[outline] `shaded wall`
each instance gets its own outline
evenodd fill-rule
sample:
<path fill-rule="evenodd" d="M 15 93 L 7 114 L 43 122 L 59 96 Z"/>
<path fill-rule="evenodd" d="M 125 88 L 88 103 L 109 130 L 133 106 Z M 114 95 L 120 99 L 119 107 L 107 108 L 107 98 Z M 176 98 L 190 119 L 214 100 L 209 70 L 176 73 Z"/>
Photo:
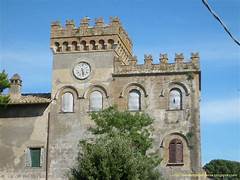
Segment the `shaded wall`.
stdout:
<path fill-rule="evenodd" d="M 37 105 L 10 105 L 2 111 L 0 111 L 0 173 L 0 179 L 45 179 L 46 171 L 46 159 L 47 131 L 48 117 L 49 109 L 47 104 Z M 26 149 L 29 147 L 40 147 L 44 148 L 43 159 L 43 166 L 39 168 L 26 167 Z"/>

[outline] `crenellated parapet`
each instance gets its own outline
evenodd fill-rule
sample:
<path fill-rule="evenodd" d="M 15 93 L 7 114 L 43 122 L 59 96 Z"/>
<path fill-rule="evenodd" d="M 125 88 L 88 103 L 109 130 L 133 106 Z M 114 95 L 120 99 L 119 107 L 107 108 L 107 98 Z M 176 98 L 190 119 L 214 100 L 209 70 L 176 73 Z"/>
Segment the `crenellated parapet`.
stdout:
<path fill-rule="evenodd" d="M 151 66 L 153 64 L 153 60 L 152 55 L 149 55 L 145 54 L 144 57 L 144 64 L 148 66 Z"/>
<path fill-rule="evenodd" d="M 90 26 L 90 20 L 87 16 L 80 20 L 80 26 L 76 27 L 73 20 L 67 20 L 65 26 L 65 27 L 61 25 L 59 21 L 52 22 L 51 27 L 51 47 L 54 53 L 65 53 L 82 51 L 103 50 L 109 50 L 114 49 L 118 53 L 121 58 L 122 56 L 122 61 L 126 61 L 132 57 L 132 43 L 126 31 L 124 30 L 118 17 L 110 17 L 110 24 L 105 24 L 103 18 L 96 18 L 94 26 Z"/>
<path fill-rule="evenodd" d="M 167 54 L 160 54 L 160 59 L 159 59 L 161 64 L 168 64 L 168 58 Z"/>
<path fill-rule="evenodd" d="M 144 64 L 137 64 L 137 60 L 136 56 L 130 60 L 128 61 L 131 62 L 127 65 L 122 65 L 117 58 L 116 60 L 115 58 L 115 70 L 114 74 L 116 75 L 133 74 L 139 74 L 150 73 L 154 74 L 157 73 L 186 72 L 199 72 L 200 70 L 199 59 L 199 54 L 197 53 L 191 53 L 191 55 L 190 59 L 185 59 L 183 54 L 181 53 L 179 54 L 175 54 L 174 63 L 169 63 L 167 54 L 160 54 L 159 63 L 157 64 L 153 64 L 153 60 L 152 55 L 144 55 Z"/>
<path fill-rule="evenodd" d="M 176 52 L 175 57 L 175 63 L 180 64 L 184 62 L 184 58 L 183 53 L 177 54 Z"/>

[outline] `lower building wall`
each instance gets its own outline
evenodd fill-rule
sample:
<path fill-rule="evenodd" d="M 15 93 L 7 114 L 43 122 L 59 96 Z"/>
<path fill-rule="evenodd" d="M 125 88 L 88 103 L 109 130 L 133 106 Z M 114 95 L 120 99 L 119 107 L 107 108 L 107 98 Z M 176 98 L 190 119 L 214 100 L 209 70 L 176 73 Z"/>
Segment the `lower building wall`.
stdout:
<path fill-rule="evenodd" d="M 89 113 L 59 113 L 58 103 L 52 103 L 50 107 L 46 107 L 40 116 L 28 117 L 22 117 L 0 118 L 0 179 L 46 179 L 51 180 L 62 179 L 68 179 L 67 174 L 76 161 L 76 157 L 79 150 L 78 143 L 80 139 L 89 138 L 90 136 L 87 129 L 94 124 L 89 117 Z M 167 123 L 163 123 L 168 113 L 164 110 L 153 111 L 151 107 L 144 110 L 154 119 L 154 131 L 153 136 L 154 140 L 153 145 L 153 150 L 158 152 L 162 159 L 160 169 L 162 175 L 168 179 L 191 179 L 191 177 L 187 177 L 187 175 L 192 173 L 190 154 L 191 148 L 186 135 L 188 131 L 187 124 L 190 122 L 183 120 L 174 126 L 171 122 L 171 126 Z M 184 161 L 182 166 L 168 166 L 168 146 L 170 141 L 175 138 L 180 139 L 183 143 L 183 153 Z M 30 147 L 40 147 L 44 150 L 42 155 L 43 162 L 41 168 L 36 168 L 26 167 L 26 149 Z M 49 139 L 48 162 L 46 162 L 48 135 L 48 127 L 49 129 Z M 77 103 L 76 112 L 80 112 L 79 106 Z M 37 111 L 44 108 L 42 107 L 34 109 Z M 16 112 L 18 110 L 13 108 L 12 111 Z M 40 113 L 33 112 L 33 114 L 38 114 Z M 86 102 L 86 107 L 88 106 Z M 51 108 L 51 113 L 49 114 Z M 180 113 L 185 113 L 181 111 Z"/>
<path fill-rule="evenodd" d="M 17 108 L 17 106 L 7 106 L 9 117 L 11 118 L 0 118 L 0 179 L 23 179 L 27 180 L 38 179 L 46 179 L 46 153 L 47 139 L 48 117 L 49 110 L 48 105 L 31 105 L 31 112 L 28 112 L 28 118 L 23 115 L 27 113 L 23 110 L 28 111 L 28 107 Z M 29 161 L 27 152 L 29 148 L 41 148 L 41 167 L 31 167 L 31 163 L 29 166 Z"/>

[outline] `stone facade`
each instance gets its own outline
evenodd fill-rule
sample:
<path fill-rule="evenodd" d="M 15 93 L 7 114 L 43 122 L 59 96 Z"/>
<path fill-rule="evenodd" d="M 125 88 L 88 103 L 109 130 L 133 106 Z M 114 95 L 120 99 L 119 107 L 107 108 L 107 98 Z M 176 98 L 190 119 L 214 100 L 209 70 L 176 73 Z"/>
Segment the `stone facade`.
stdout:
<path fill-rule="evenodd" d="M 0 112 L 0 179 L 7 179 L 13 177 L 13 179 L 67 179 L 66 172 L 74 164 L 78 149 L 77 146 L 80 139 L 88 138 L 90 135 L 87 129 L 94 125 L 89 116 L 91 109 L 91 94 L 96 91 L 101 93 L 101 103 L 102 109 L 117 104 L 118 110 L 129 110 L 130 93 L 134 91 L 138 93 L 138 111 L 148 113 L 154 120 L 154 130 L 152 136 L 154 140 L 154 146 L 152 151 L 157 151 L 163 160 L 159 168 L 167 179 L 182 179 L 170 175 L 185 173 L 201 173 L 200 122 L 200 109 L 199 102 L 200 98 L 201 78 L 198 53 L 192 53 L 189 60 L 185 60 L 183 54 L 175 54 L 175 63 L 168 63 L 167 54 L 160 54 L 159 63 L 154 65 L 152 55 L 144 55 L 144 64 L 137 64 L 137 59 L 132 53 L 132 42 L 123 28 L 118 18 L 111 18 L 109 25 L 104 24 L 103 19 L 99 18 L 95 20 L 95 26 L 90 27 L 88 18 L 83 18 L 77 28 L 72 20 L 66 22 L 66 26 L 62 27 L 58 21 L 51 24 L 51 48 L 53 52 L 53 69 L 51 97 L 45 94 L 15 94 L 20 91 L 21 83 L 20 77 L 12 77 L 18 81 L 11 80 L 11 100 L 9 106 Z M 25 151 L 29 147 L 43 147 L 43 161 L 40 168 L 26 167 Z M 170 162 L 170 145 L 175 138 L 181 145 L 181 160 L 174 163 Z M 80 63 L 85 63 L 90 67 L 90 71 L 86 78 L 77 78 L 73 70 Z M 71 111 L 63 111 L 64 97 L 65 93 L 71 94 L 71 107 Z M 173 90 L 180 94 L 173 103 L 179 103 L 179 108 L 171 108 Z M 85 72 L 82 68 L 80 74 Z"/>

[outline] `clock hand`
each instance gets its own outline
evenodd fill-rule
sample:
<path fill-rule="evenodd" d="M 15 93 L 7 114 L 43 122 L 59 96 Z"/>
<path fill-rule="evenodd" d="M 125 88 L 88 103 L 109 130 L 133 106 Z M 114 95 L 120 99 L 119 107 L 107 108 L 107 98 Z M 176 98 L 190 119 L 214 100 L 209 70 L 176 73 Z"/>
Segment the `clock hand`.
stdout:
<path fill-rule="evenodd" d="M 82 68 L 81 71 L 83 76 L 84 76 L 84 72 Z"/>

